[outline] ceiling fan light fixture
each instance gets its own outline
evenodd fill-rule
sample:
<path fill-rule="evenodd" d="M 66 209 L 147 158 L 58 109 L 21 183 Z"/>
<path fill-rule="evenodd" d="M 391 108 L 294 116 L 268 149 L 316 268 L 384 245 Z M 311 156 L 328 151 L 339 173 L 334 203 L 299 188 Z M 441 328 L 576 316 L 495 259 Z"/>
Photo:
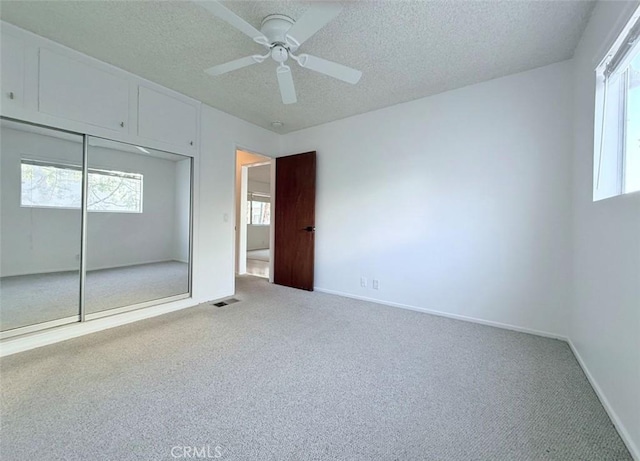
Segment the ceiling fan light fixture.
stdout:
<path fill-rule="evenodd" d="M 279 63 L 283 63 L 284 62 L 288 59 L 289 55 L 287 49 L 280 45 L 275 45 L 277 46 L 274 46 L 271 52 L 271 56 L 273 60 Z"/>

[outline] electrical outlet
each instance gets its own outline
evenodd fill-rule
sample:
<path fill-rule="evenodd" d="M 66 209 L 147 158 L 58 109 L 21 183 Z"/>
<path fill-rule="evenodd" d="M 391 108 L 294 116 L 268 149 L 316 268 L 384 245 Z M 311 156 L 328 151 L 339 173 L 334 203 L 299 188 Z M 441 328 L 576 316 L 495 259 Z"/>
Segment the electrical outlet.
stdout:
<path fill-rule="evenodd" d="M 361 277 L 360 283 L 361 287 L 366 288 L 367 286 L 367 281 L 366 277 Z"/>
<path fill-rule="evenodd" d="M 379 288 L 379 280 L 375 279 L 373 279 L 372 282 L 372 288 L 376 290 L 380 289 Z"/>

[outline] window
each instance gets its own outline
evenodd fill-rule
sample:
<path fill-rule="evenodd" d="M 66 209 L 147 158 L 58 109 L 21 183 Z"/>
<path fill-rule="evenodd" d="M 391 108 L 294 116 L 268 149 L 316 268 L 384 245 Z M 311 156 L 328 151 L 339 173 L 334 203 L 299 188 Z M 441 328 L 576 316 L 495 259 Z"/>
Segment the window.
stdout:
<path fill-rule="evenodd" d="M 248 193 L 247 219 L 247 223 L 251 225 L 270 225 L 270 196 L 265 194 L 255 193 Z"/>
<path fill-rule="evenodd" d="M 82 193 L 82 169 L 76 165 L 57 164 L 25 159 L 21 161 L 21 207 L 71 208 L 80 208 Z M 139 174 L 97 169 L 89 169 L 88 176 L 88 200 L 87 207 L 88 211 L 142 213 L 143 174 Z"/>
<path fill-rule="evenodd" d="M 640 22 L 638 9 L 597 69 L 596 126 L 594 156 L 594 200 L 601 199 L 630 192 L 640 191 Z"/>

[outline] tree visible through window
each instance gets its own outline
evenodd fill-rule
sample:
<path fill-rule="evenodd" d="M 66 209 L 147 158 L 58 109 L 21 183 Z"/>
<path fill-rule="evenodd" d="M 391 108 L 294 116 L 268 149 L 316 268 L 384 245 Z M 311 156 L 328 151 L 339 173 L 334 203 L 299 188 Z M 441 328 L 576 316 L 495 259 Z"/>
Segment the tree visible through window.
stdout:
<path fill-rule="evenodd" d="M 82 171 L 80 167 L 72 165 L 55 164 L 24 159 L 21 163 L 21 206 L 29 207 L 80 208 L 82 195 Z M 88 200 L 87 207 L 89 211 L 142 213 L 143 175 L 140 174 L 106 170 L 90 169 L 88 173 Z"/>

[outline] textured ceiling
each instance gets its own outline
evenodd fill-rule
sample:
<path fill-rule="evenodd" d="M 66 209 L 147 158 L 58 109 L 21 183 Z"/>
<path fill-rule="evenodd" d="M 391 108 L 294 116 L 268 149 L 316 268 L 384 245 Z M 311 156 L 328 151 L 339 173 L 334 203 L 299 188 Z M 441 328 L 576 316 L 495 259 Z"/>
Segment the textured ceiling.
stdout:
<path fill-rule="evenodd" d="M 285 133 L 571 58 L 594 4 L 584 1 L 359 1 L 345 2 L 342 13 L 303 45 L 300 50 L 363 70 L 362 80 L 354 86 L 296 66 L 292 67 L 298 98 L 298 104 L 282 105 L 275 75 L 276 63 L 271 60 L 218 77 L 206 75 L 203 69 L 241 57 L 263 52 L 264 48 L 190 1 L 1 1 L 0 17 L 6 21 L 192 97 L 221 110 L 273 131 Z M 263 16 L 280 12 L 296 19 L 309 7 L 305 2 L 236 1 L 223 3 L 258 29 Z M 276 120 L 284 122 L 283 128 L 273 129 L 269 123 Z"/>

